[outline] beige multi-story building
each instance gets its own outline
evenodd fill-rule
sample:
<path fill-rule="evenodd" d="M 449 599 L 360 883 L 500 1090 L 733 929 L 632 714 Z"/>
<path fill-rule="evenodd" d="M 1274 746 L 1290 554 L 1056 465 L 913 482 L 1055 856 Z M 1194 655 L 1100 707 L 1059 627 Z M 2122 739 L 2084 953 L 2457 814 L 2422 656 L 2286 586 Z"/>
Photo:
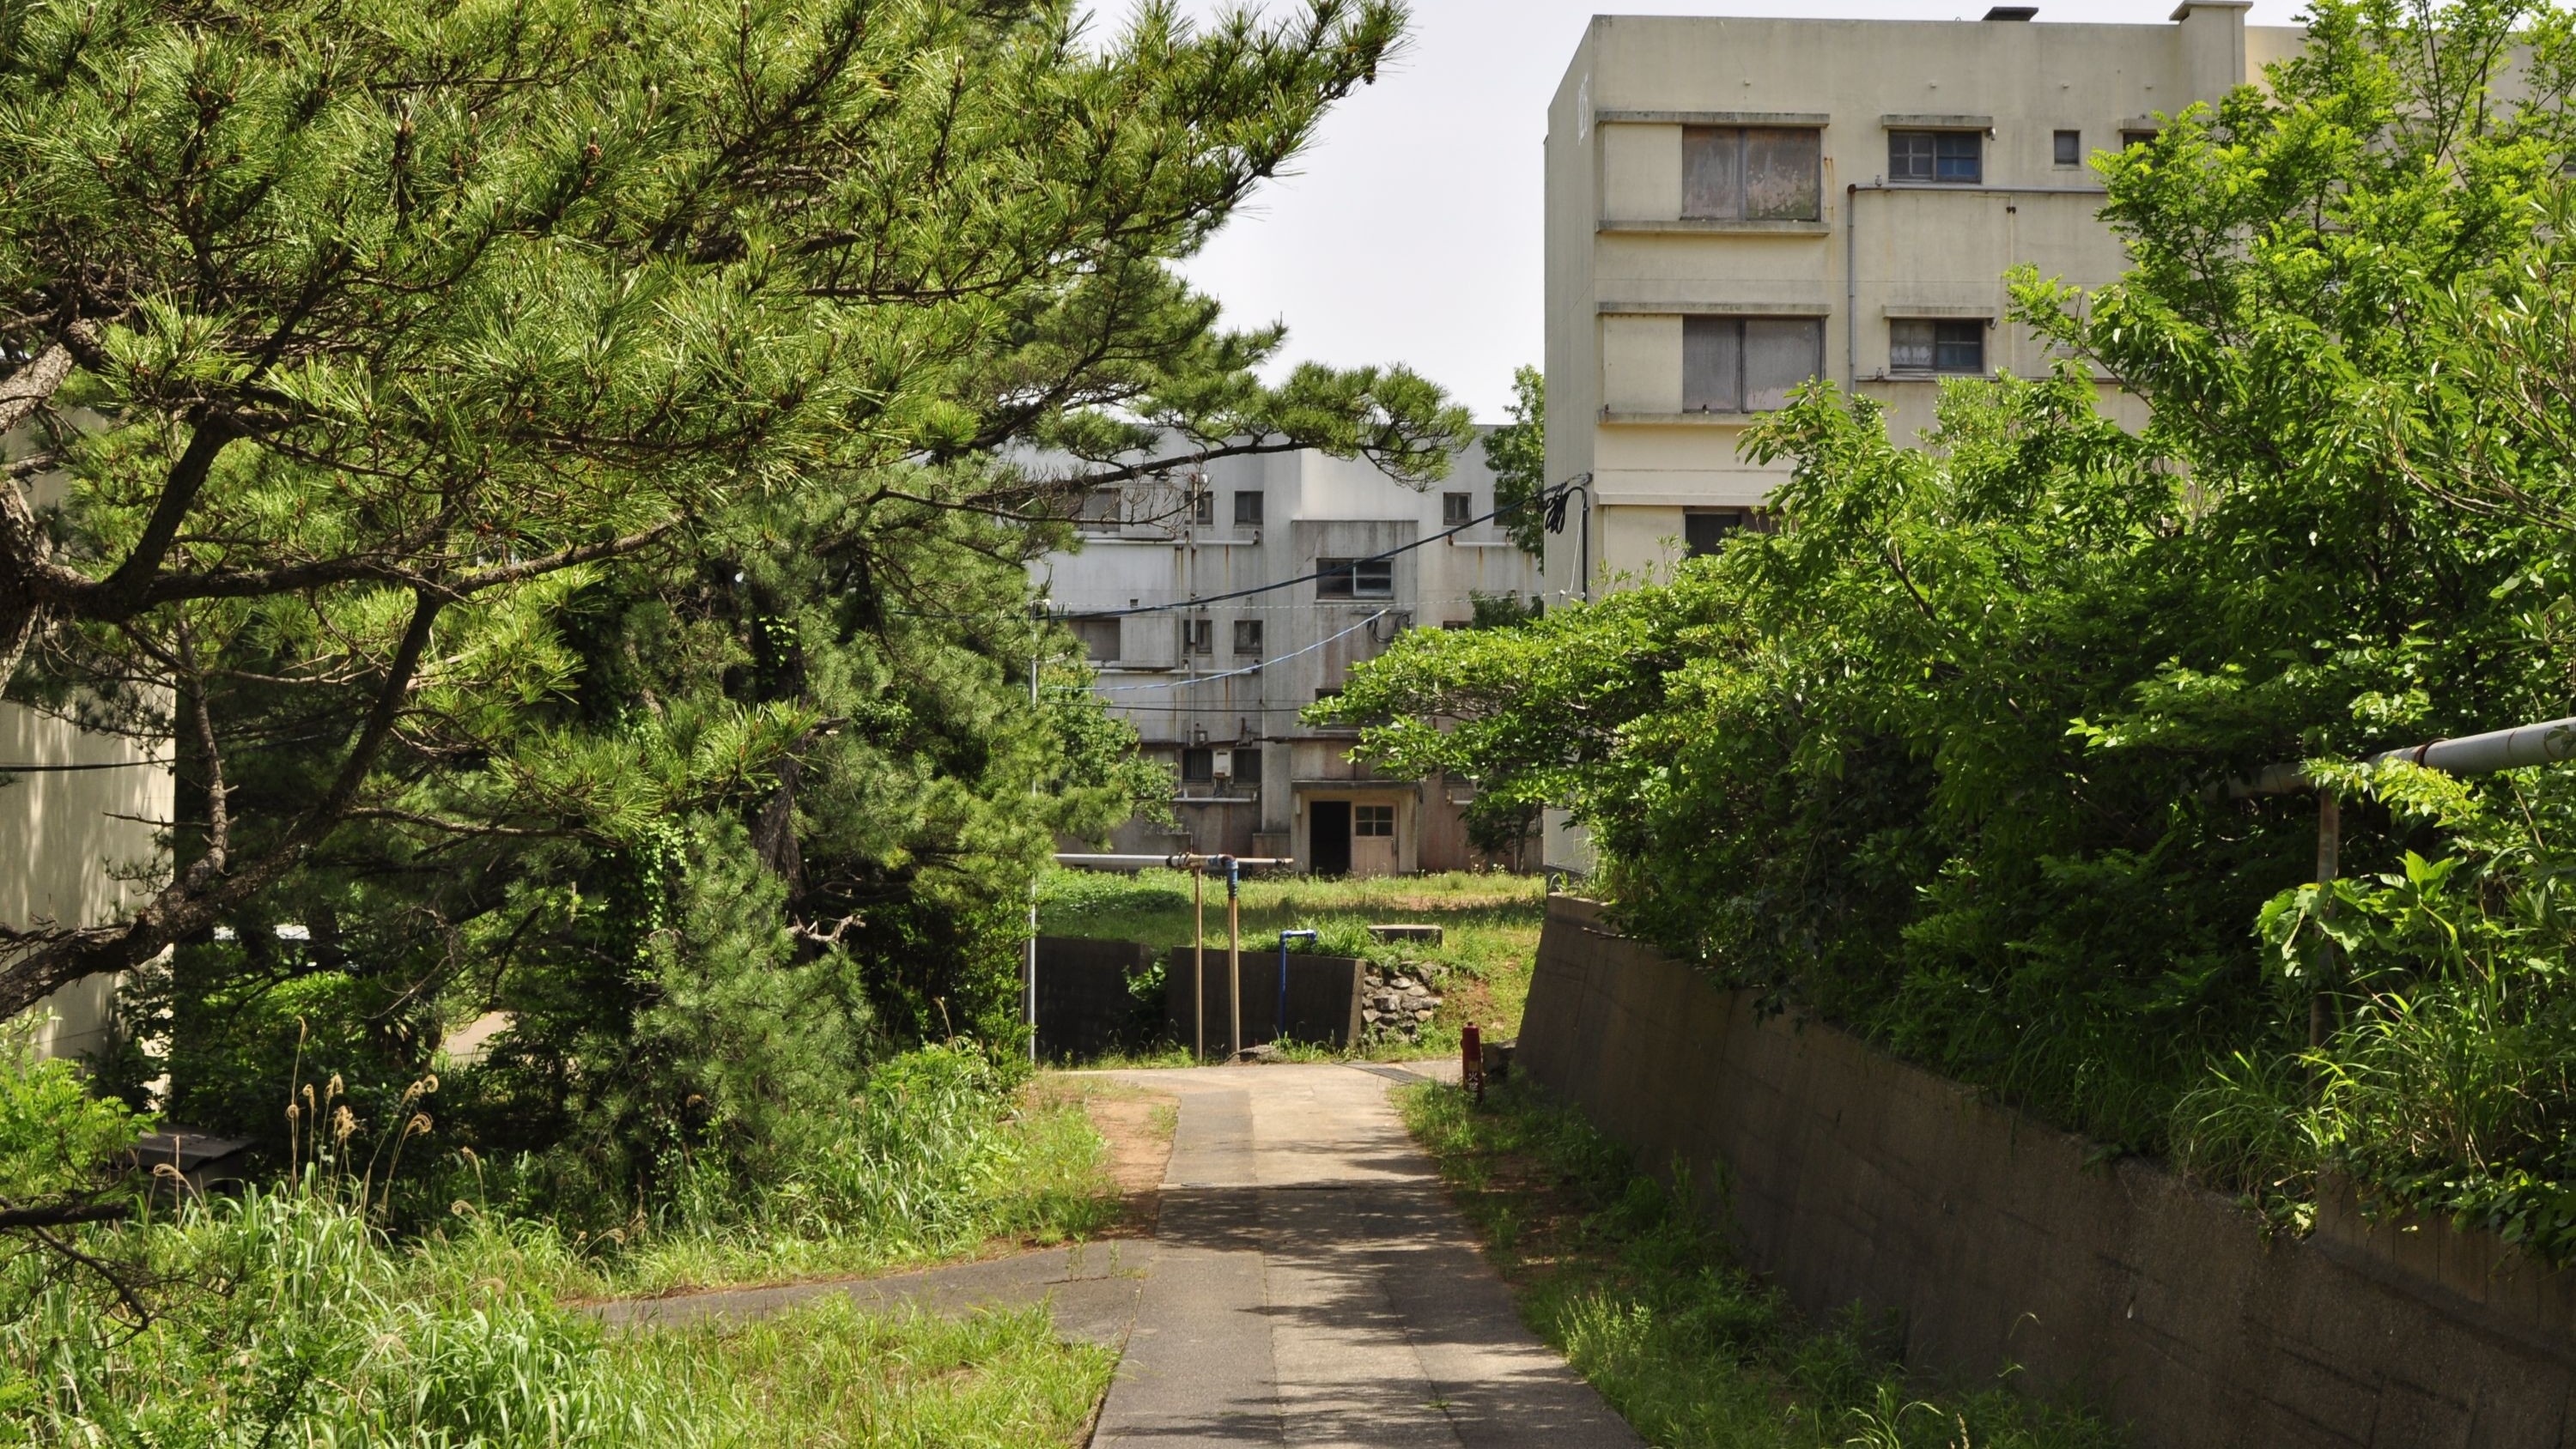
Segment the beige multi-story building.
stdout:
<path fill-rule="evenodd" d="M 162 831 L 173 812 L 174 786 L 166 747 L 81 728 L 76 709 L 44 710 L 28 704 L 0 703 L 0 927 L 27 930 L 50 926 L 83 926 L 114 920 L 141 905 L 167 868 Z M 99 976 L 60 989 L 37 1006 L 34 1046 L 40 1055 L 75 1059 L 104 1051 L 114 1044 L 117 977 Z M 58 473 L 31 479 L 32 502 L 41 509 L 58 501 L 65 479 Z"/>
<path fill-rule="evenodd" d="M 1101 701 L 1137 729 L 1144 754 L 1174 766 L 1173 828 L 1137 819 L 1116 834 L 1119 851 L 1159 854 L 1187 851 L 1289 857 L 1316 874 L 1379 875 L 1521 862 L 1487 859 L 1466 837 L 1461 782 L 1387 778 L 1351 756 L 1357 730 L 1304 724 L 1299 711 L 1341 687 L 1350 665 L 1376 656 L 1406 628 L 1466 626 L 1481 600 L 1526 601 L 1539 588 L 1536 565 L 1492 522 L 1494 478 L 1474 445 L 1454 457 L 1449 478 L 1424 490 L 1403 484 L 1367 462 L 1305 450 L 1225 459 L 1093 493 L 1078 522 L 1082 546 L 1037 560 L 1031 572 L 1095 667 Z"/>
<path fill-rule="evenodd" d="M 2043 373 L 2050 362 L 2042 343 L 2006 322 L 2005 272 L 2019 263 L 2084 286 L 2112 281 L 2124 266 L 2120 243 L 2096 217 L 2104 196 L 2092 157 L 2154 134 L 2162 117 L 2219 97 L 2301 46 L 2303 31 L 2245 25 L 2250 0 L 2184 0 L 2165 26 L 2034 22 L 2034 7 L 1998 6 L 1981 23 L 1600 16 L 1593 19 L 1551 104 L 1546 152 L 1546 430 L 1549 481 L 1581 483 L 1545 553 L 1548 598 L 1576 598 L 1650 577 L 1750 524 L 1787 471 L 1740 455 L 1745 429 L 1817 375 L 1885 403 L 1897 438 L 1929 427 L 1943 376 Z M 1585 866 L 1581 839 L 1552 820 L 1546 854 L 1551 865 Z M 2106 406 L 2127 420 L 2140 410 L 2105 385 Z"/>

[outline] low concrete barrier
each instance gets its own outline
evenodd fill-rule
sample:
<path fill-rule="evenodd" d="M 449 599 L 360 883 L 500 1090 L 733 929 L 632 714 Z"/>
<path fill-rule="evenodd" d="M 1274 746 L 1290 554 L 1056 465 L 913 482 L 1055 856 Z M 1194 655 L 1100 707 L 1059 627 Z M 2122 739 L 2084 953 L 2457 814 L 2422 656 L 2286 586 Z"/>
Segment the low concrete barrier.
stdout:
<path fill-rule="evenodd" d="M 1039 1056 L 1048 1061 L 1083 1061 L 1118 1051 L 1140 1051 L 1171 1042 L 1189 1045 L 1191 950 L 1118 940 L 1041 936 L 1037 943 L 1037 1032 Z M 1295 1042 L 1347 1047 L 1359 1037 L 1362 1012 L 1362 963 L 1358 959 L 1293 953 L 1288 955 L 1285 1036 Z M 1266 1044 L 1281 1036 L 1280 958 L 1275 950 L 1245 952 L 1240 997 L 1243 1045 Z M 1211 1054 L 1224 1052 L 1229 1039 L 1225 1023 L 1227 957 L 1221 949 L 1206 952 L 1204 1037 Z M 1130 984 L 1161 962 L 1167 972 L 1160 1007 L 1136 996 Z"/>
<path fill-rule="evenodd" d="M 2502 1449 L 2576 1444 L 2576 1297 L 2567 1274 L 2541 1271 L 2487 1240 L 2435 1223 L 2365 1223 L 2339 1200 L 2309 1241 L 2273 1238 L 2235 1205 L 2134 1158 L 2099 1166 L 2088 1145 L 1818 1023 L 1760 1016 L 1749 997 L 1608 931 L 1592 903 L 1552 897 L 1519 1044 L 1519 1065 L 1637 1151 L 1646 1166 L 1684 1162 L 1738 1235 L 1747 1259 L 1812 1314 L 1857 1301 L 1901 1313 L 1908 1363 L 1940 1374 L 1978 1379 L 2019 1363 L 2031 1388 L 2075 1390 L 2131 1426 L 2144 1449 L 2469 1446 Z"/>
<path fill-rule="evenodd" d="M 1084 1061 L 1116 1051 L 1140 1050 L 1152 1045 L 1158 1023 L 1130 989 L 1130 980 L 1149 971 L 1160 950 L 1132 941 L 1042 936 L 1037 939 L 1036 966 L 1037 1047 L 1040 1058 L 1050 1061 Z"/>
<path fill-rule="evenodd" d="M 1287 957 L 1285 1032 L 1281 1032 L 1281 961 L 1275 948 L 1243 953 L 1239 999 L 1242 1027 L 1239 1042 L 1248 1047 L 1280 1039 L 1345 1048 L 1356 1040 L 1360 1031 L 1362 962 L 1357 959 L 1290 952 Z M 1201 1001 L 1206 1047 L 1213 1054 L 1225 1050 L 1228 957 L 1222 949 L 1205 952 L 1205 978 Z M 1166 979 L 1168 1016 L 1177 1041 L 1189 1045 L 1193 951 L 1184 945 L 1170 950 Z"/>

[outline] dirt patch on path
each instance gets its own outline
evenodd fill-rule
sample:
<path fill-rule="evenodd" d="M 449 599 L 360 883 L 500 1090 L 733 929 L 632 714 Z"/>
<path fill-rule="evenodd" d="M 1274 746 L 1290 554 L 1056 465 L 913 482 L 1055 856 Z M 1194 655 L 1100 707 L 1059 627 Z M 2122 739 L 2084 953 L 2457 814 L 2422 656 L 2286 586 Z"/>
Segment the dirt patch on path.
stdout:
<path fill-rule="evenodd" d="M 1162 1187 L 1170 1160 L 1179 1102 L 1174 1094 L 1096 1078 L 1051 1075 L 1042 1077 L 1031 1087 L 1033 1097 L 1043 1103 L 1078 1103 L 1107 1146 L 1106 1169 L 1124 1204 L 1118 1224 L 1100 1237 L 1152 1236 L 1159 1215 Z"/>

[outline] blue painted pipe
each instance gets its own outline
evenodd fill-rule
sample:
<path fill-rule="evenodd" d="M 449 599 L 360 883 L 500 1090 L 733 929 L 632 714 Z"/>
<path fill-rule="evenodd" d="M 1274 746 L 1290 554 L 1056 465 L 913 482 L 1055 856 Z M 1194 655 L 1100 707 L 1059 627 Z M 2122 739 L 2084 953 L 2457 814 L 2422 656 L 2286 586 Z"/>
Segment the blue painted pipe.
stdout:
<path fill-rule="evenodd" d="M 1287 990 L 1288 960 L 1287 942 L 1293 937 L 1319 943 L 1319 933 L 1314 930 L 1282 930 L 1279 935 L 1279 986 L 1277 1019 L 1274 1041 L 1282 1041 L 1285 1037 L 1285 1007 Z"/>

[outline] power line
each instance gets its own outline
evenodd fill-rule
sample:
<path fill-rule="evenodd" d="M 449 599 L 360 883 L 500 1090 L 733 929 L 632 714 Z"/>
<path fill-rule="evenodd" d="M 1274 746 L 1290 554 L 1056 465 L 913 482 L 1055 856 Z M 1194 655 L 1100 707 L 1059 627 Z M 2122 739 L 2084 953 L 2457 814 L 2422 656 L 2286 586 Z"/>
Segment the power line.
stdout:
<path fill-rule="evenodd" d="M 1196 685 L 1255 674 L 1267 667 L 1313 652 L 1379 621 L 1394 611 L 1382 608 L 1370 617 L 1291 653 L 1273 657 L 1243 668 L 1219 673 L 1142 685 L 1112 686 L 1093 686 L 1091 692 L 1098 694 L 1145 692 L 1192 687 Z"/>
<path fill-rule="evenodd" d="M 1084 617 L 1095 619 L 1124 617 L 1189 608 L 1262 594 L 1355 571 L 1359 564 L 1384 561 L 1452 537 L 1513 511 L 1552 504 L 1556 497 L 1576 485 L 1567 482 L 1505 507 L 1500 507 L 1446 530 L 1373 555 L 1350 559 L 1333 569 L 1324 569 L 1285 580 L 1171 604 L 1133 606 L 1127 609 L 1091 612 Z"/>

